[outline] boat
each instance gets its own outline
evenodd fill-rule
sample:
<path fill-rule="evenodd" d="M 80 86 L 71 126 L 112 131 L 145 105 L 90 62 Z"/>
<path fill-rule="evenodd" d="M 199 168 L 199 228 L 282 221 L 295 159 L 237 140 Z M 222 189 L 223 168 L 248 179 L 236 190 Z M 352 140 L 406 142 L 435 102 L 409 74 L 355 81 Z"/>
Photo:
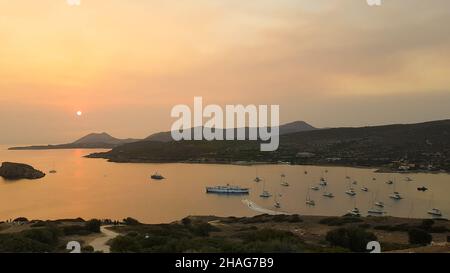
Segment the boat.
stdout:
<path fill-rule="evenodd" d="M 349 176 L 344 177 L 349 180 L 352 178 Z"/>
<path fill-rule="evenodd" d="M 263 179 L 259 177 L 258 173 L 258 169 L 256 166 L 256 179 L 255 177 L 254 182 L 261 182 L 262 180 Z"/>
<path fill-rule="evenodd" d="M 334 197 L 333 193 L 329 192 L 325 193 L 324 192 L 323 196 L 329 198 L 334 198 Z"/>
<path fill-rule="evenodd" d="M 405 181 L 409 182 L 413 181 L 413 179 L 409 177 L 407 177 L 406 176 Z"/>
<path fill-rule="evenodd" d="M 326 179 L 322 177 L 320 180 L 320 181 L 319 185 L 322 186 L 327 186 L 328 184 L 326 180 L 324 180 Z"/>
<path fill-rule="evenodd" d="M 275 201 L 274 206 L 276 208 L 281 208 L 281 204 L 277 201 Z"/>
<path fill-rule="evenodd" d="M 434 208 L 430 210 L 429 209 L 428 214 L 429 214 L 433 216 L 436 216 L 441 217 L 442 215 L 442 213 L 439 209 L 435 208 Z"/>
<path fill-rule="evenodd" d="M 353 188 L 350 188 L 350 189 L 346 191 L 346 194 L 350 196 L 355 196 L 356 194 L 356 193 Z"/>
<path fill-rule="evenodd" d="M 371 179 L 374 181 L 378 180 L 374 177 L 374 178 Z"/>
<path fill-rule="evenodd" d="M 280 185 L 285 187 L 289 187 L 291 185 L 285 180 L 286 176 L 287 175 L 283 174 L 281 176 L 281 180 Z"/>
<path fill-rule="evenodd" d="M 362 187 L 361 190 L 362 191 L 367 192 L 370 190 L 366 187 Z"/>
<path fill-rule="evenodd" d="M 389 180 L 385 183 L 389 185 L 391 185 L 395 183 L 391 180 Z"/>
<path fill-rule="evenodd" d="M 404 198 L 399 194 L 401 193 L 395 192 L 389 196 L 391 197 L 389 198 L 396 200 L 400 200 Z"/>
<path fill-rule="evenodd" d="M 50 170 L 49 173 L 51 174 L 55 174 L 58 172 L 55 170 Z"/>
<path fill-rule="evenodd" d="M 156 172 L 156 173 L 151 176 L 151 179 L 156 180 L 161 180 L 165 179 L 164 177 Z"/>
<path fill-rule="evenodd" d="M 265 185 L 266 184 L 264 180 L 263 186 L 263 190 L 261 194 L 260 195 L 261 198 L 270 198 L 272 196 L 269 192 L 269 191 L 266 190 Z"/>
<path fill-rule="evenodd" d="M 359 183 L 356 181 L 357 180 L 353 181 L 353 183 L 351 184 L 356 185 Z"/>
<path fill-rule="evenodd" d="M 383 208 L 385 207 L 385 204 L 383 202 L 379 201 L 380 202 L 375 202 L 374 205 L 378 207 Z"/>
<path fill-rule="evenodd" d="M 268 191 L 264 190 L 260 195 L 261 198 L 270 198 L 272 196 Z"/>
<path fill-rule="evenodd" d="M 206 187 L 206 191 L 209 195 L 210 193 L 215 194 L 225 194 L 244 195 L 248 195 L 250 192 L 249 188 L 242 188 L 238 186 L 232 186 L 228 184 L 225 186 L 220 186 L 210 187 Z"/>
<path fill-rule="evenodd" d="M 315 206 L 315 201 L 310 198 L 310 193 L 309 189 L 308 189 L 306 197 L 306 204 L 309 206 Z"/>
<path fill-rule="evenodd" d="M 315 191 L 319 191 L 320 189 L 320 188 L 316 186 L 312 186 L 311 189 Z"/>
<path fill-rule="evenodd" d="M 357 216 L 357 217 L 361 216 L 360 210 L 357 208 L 353 208 L 353 209 L 348 211 L 349 214 L 353 216 Z"/>
<path fill-rule="evenodd" d="M 381 208 L 371 208 L 373 209 L 369 209 L 368 212 L 369 214 L 373 214 L 382 215 L 385 213 Z"/>
<path fill-rule="evenodd" d="M 424 192 L 428 190 L 429 189 L 424 186 L 423 186 L 416 189 L 419 191 L 423 191 Z"/>

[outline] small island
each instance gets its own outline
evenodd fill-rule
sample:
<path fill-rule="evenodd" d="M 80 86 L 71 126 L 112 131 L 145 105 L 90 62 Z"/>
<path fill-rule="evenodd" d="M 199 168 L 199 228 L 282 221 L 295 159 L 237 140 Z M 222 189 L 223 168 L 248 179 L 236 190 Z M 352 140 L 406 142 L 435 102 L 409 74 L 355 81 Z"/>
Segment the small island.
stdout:
<path fill-rule="evenodd" d="M 42 172 L 33 168 L 32 166 L 24 164 L 18 163 L 7 162 L 3 162 L 0 168 L 0 177 L 2 177 L 5 179 L 9 180 L 28 179 L 33 180 L 43 178 L 46 174 Z"/>

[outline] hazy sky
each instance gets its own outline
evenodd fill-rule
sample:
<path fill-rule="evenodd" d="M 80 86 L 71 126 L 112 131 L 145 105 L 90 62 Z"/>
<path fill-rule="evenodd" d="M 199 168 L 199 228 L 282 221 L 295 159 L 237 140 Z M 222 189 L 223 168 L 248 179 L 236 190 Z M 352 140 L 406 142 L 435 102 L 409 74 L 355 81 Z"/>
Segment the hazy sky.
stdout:
<path fill-rule="evenodd" d="M 413 122 L 450 118 L 450 0 L 384 0 L 382 7 L 370 7 L 363 0 L 83 0 L 80 7 L 69 6 L 65 0 L 0 0 L 0 143 L 39 144 L 68 142 L 90 132 L 108 132 L 117 137 L 144 137 L 156 131 L 169 129 L 173 121 L 169 112 L 175 104 L 192 104 L 194 96 L 203 96 L 205 103 L 228 104 L 280 104 L 282 122 L 304 120 L 318 127 L 353 126 Z M 83 117 L 75 116 L 78 110 L 83 110 Z"/>

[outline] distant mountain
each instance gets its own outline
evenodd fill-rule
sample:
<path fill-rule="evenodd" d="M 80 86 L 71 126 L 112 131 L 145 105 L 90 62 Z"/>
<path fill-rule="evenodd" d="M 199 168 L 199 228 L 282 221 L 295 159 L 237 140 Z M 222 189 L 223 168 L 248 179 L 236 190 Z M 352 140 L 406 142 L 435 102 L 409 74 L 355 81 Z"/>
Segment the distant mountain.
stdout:
<path fill-rule="evenodd" d="M 335 128 L 289 133 L 281 136 L 279 150 L 272 152 L 260 152 L 260 141 L 190 141 L 168 142 L 144 141 L 122 145 L 115 148 L 108 152 L 93 154 L 88 157 L 104 158 L 114 162 L 195 162 L 218 163 L 251 162 L 260 162 L 275 163 L 281 161 L 302 164 L 307 164 L 378 167 L 385 167 L 393 171 L 398 170 L 398 164 L 405 164 L 413 170 L 445 170 L 450 172 L 450 120 L 443 120 L 414 124 L 404 124 L 351 128 Z M 291 125 L 296 130 L 303 124 Z"/>
<path fill-rule="evenodd" d="M 140 140 L 136 139 L 117 139 L 106 133 L 93 133 L 83 137 L 72 143 L 56 145 L 31 146 L 25 147 L 13 147 L 8 150 L 37 150 L 60 149 L 100 149 L 104 148 L 106 149 L 113 148 L 120 145 L 135 142 Z"/>
<path fill-rule="evenodd" d="M 317 130 L 316 128 L 309 124 L 303 121 L 298 121 L 294 122 L 282 125 L 279 128 L 280 135 L 283 135 L 291 133 L 308 131 Z M 169 132 L 162 132 L 156 133 L 144 139 L 146 141 L 168 142 L 173 141 L 170 130 Z M 224 136 L 228 130 L 235 130 L 236 132 L 236 129 L 216 129 L 221 132 Z M 192 128 L 187 130 L 191 131 L 190 132 L 192 136 L 193 134 L 193 129 Z M 248 136 L 248 132 L 249 128 L 245 128 L 246 130 L 246 136 Z"/>

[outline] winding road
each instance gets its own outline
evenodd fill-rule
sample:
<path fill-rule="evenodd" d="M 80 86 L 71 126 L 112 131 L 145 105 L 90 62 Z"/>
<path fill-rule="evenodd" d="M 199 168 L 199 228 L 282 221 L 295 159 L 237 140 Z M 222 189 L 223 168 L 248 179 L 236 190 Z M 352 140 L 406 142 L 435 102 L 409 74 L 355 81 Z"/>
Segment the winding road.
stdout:
<path fill-rule="evenodd" d="M 108 243 L 107 242 L 115 238 L 121 234 L 114 232 L 107 228 L 114 227 L 112 226 L 102 226 L 100 230 L 102 234 L 101 237 L 95 239 L 88 245 L 90 245 L 95 249 L 93 250 L 97 252 L 110 253 L 110 246 L 106 244 Z"/>

